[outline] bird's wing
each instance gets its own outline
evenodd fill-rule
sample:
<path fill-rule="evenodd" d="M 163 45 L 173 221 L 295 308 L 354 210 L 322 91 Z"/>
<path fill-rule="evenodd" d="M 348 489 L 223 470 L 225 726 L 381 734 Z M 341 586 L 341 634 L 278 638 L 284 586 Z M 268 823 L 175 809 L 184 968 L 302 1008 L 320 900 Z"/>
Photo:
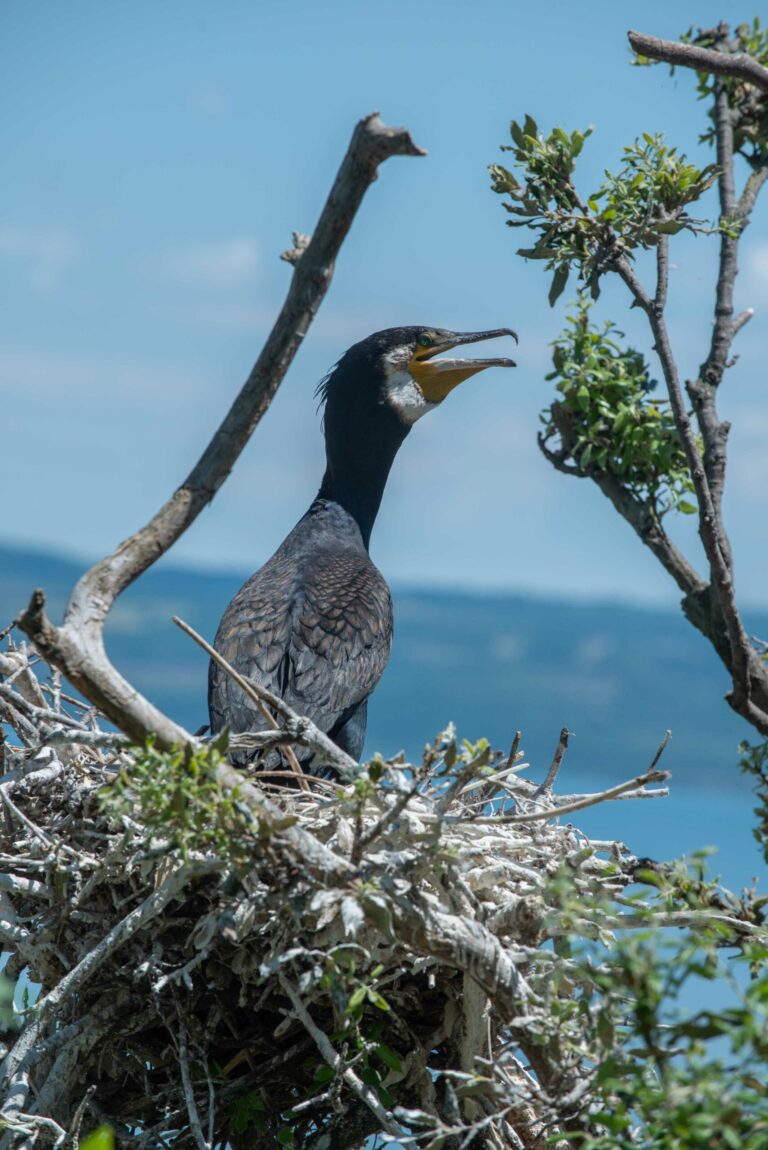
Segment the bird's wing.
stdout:
<path fill-rule="evenodd" d="M 366 699 L 378 681 L 388 660 L 392 633 L 392 611 L 389 591 L 383 578 L 366 554 L 320 551 L 303 564 L 300 571 L 291 563 L 270 562 L 249 580 L 227 608 L 217 634 L 216 647 L 237 670 L 284 698 L 295 711 L 312 719 L 324 732 L 332 729 Z M 227 723 L 234 732 L 263 728 L 264 720 L 243 693 L 218 668 L 212 667 L 209 699 L 214 732 Z"/>

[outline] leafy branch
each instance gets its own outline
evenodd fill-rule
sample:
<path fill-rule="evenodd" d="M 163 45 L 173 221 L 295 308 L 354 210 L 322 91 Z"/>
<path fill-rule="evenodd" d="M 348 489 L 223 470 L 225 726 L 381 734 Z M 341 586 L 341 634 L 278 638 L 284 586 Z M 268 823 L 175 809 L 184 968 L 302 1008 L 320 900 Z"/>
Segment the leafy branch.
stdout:
<path fill-rule="evenodd" d="M 576 160 L 592 130 L 568 133 L 557 127 L 544 139 L 539 138 L 536 122 L 527 115 L 523 126 L 513 121 L 510 130 L 514 143 L 501 148 L 513 153 L 516 165 L 525 172 L 522 184 L 510 170 L 498 164 L 490 165 L 493 192 L 511 197 L 503 207 L 517 218 L 507 221 L 510 227 L 527 226 L 539 235 L 534 247 L 517 249 L 524 258 L 547 260 L 546 267 L 554 272 L 548 300 L 554 304 L 566 286 L 570 271 L 574 268 L 594 299 L 600 295 L 600 276 L 614 268 L 618 257 L 657 245 L 661 237 L 685 230 L 694 232 L 708 230 L 703 222 L 689 217 L 684 208 L 698 199 L 717 177 L 714 164 L 700 170 L 659 137 L 646 134 L 624 150 L 623 163 L 617 174 L 606 171 L 604 183 L 583 202 L 573 183 Z"/>
<path fill-rule="evenodd" d="M 515 173 L 498 164 L 490 166 L 493 190 L 505 196 L 510 226 L 530 228 L 537 242 L 518 251 L 525 259 L 543 260 L 552 277 L 548 300 L 554 305 L 574 272 L 594 301 L 599 295 L 602 276 L 616 274 L 629 291 L 632 305 L 645 313 L 668 396 L 664 404 L 647 396 L 649 372 L 639 352 L 619 347 L 616 328 L 593 329 L 582 301 L 566 332 L 554 343 L 554 378 L 562 397 L 548 407 L 539 441 L 543 453 L 560 471 L 594 480 L 681 588 L 684 614 L 712 644 L 731 675 L 730 705 L 762 734 L 768 736 L 768 668 L 748 636 L 736 603 L 732 551 L 722 512 L 729 424 L 718 417 L 716 395 L 730 362 L 732 342 L 753 312 L 734 313 L 738 250 L 762 186 L 768 177 L 768 94 L 763 78 L 768 60 L 768 35 L 757 22 L 731 34 L 725 24 L 672 44 L 632 32 L 629 39 L 636 51 L 699 70 L 699 95 L 708 100 L 713 128 L 702 137 L 716 144 L 716 163 L 699 168 L 659 135 L 645 134 L 624 150 L 622 163 L 591 195 L 580 196 L 575 183 L 576 161 L 590 132 L 555 130 L 542 137 L 532 117 L 510 125 Z M 665 320 L 669 283 L 669 244 L 682 231 L 717 235 L 720 251 L 711 344 L 695 378 L 684 383 Z M 709 572 L 701 575 L 664 530 L 661 518 L 672 510 L 696 514 Z M 720 211 L 714 224 L 692 216 L 688 210 L 716 184 Z M 636 262 L 638 252 L 653 250 L 657 273 L 651 291 L 643 284 Z M 734 155 L 744 156 L 751 170 L 737 194 Z"/>
<path fill-rule="evenodd" d="M 560 469 L 584 477 L 608 471 L 637 500 L 648 505 L 657 521 L 673 508 L 692 515 L 697 507 L 684 497 L 691 494 L 693 486 L 685 455 L 667 401 L 652 395 L 658 383 L 651 379 L 647 363 L 639 351 L 624 348 L 616 341 L 623 336 L 609 320 L 601 329 L 590 321 L 590 303 L 582 293 L 575 315 L 568 316 L 567 328 L 553 343 L 553 371 L 547 375 L 563 398 L 541 412 L 544 429 L 539 438 L 543 451 Z M 548 443 L 557 436 L 560 448 L 552 452 Z"/>

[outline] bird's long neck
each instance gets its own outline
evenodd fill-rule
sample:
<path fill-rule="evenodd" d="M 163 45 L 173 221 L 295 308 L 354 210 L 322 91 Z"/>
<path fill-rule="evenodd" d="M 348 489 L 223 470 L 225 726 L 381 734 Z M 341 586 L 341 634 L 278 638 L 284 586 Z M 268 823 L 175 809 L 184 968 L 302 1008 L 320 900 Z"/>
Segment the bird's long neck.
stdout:
<path fill-rule="evenodd" d="M 326 454 L 327 464 L 318 497 L 338 503 L 353 517 L 359 526 L 366 549 L 369 545 L 371 533 L 394 458 L 409 429 L 393 414 L 379 412 L 375 423 L 367 428 L 356 426 L 340 428 L 326 428 Z"/>

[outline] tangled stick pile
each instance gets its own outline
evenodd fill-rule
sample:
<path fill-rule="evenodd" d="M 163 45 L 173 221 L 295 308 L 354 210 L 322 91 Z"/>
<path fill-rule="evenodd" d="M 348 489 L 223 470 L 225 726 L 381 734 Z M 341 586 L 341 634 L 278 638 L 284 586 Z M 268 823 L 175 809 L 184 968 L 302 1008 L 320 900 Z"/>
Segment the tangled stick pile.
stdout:
<path fill-rule="evenodd" d="M 0 708 L 16 735 L 5 744 L 0 785 L 0 941 L 11 956 L 4 973 L 41 986 L 4 1038 L 0 1101 L 0 1150 L 37 1146 L 76 1146 L 80 1133 L 103 1121 L 115 1130 L 121 1147 L 361 1146 L 372 1131 L 412 1145 L 535 1146 L 546 1135 L 577 1128 L 589 1106 L 589 1079 L 576 1028 L 560 1017 L 560 1055 L 552 1057 L 554 1005 L 570 965 L 564 939 L 578 935 L 604 941 L 613 930 L 644 924 L 641 906 L 620 906 L 639 864 L 620 843 L 591 841 L 561 816 L 601 800 L 666 794 L 646 787 L 666 777 L 655 768 L 599 795 L 554 797 L 554 769 L 540 787 L 521 777 L 521 754 L 496 755 L 483 743 L 458 745 L 451 728 L 426 750 L 421 766 L 373 760 L 348 783 L 315 782 L 313 794 L 267 785 L 226 790 L 217 779 L 218 751 L 172 755 L 129 747 L 123 737 L 100 730 L 98 716 L 63 693 L 56 676 L 39 681 L 24 648 L 1 655 Z M 752 928 L 721 907 L 710 914 L 742 933 Z"/>

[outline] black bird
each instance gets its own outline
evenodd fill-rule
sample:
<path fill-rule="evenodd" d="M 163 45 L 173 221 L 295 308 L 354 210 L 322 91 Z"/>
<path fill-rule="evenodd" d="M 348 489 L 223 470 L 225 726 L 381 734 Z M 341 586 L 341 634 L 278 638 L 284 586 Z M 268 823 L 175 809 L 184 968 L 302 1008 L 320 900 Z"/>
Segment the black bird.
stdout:
<path fill-rule="evenodd" d="M 319 387 L 324 416 L 327 467 L 317 497 L 268 562 L 249 579 L 224 611 L 214 647 L 240 672 L 282 697 L 298 713 L 307 716 L 357 761 L 361 756 L 365 734 L 368 700 L 388 661 L 392 635 L 392 604 L 387 584 L 367 553 L 371 534 L 393 459 L 415 421 L 441 403 L 452 389 L 471 375 L 493 366 L 514 367 L 513 360 L 501 358 L 469 359 L 433 358 L 456 347 L 515 333 L 504 329 L 462 334 L 429 327 L 400 327 L 377 332 L 349 349 Z M 227 726 L 233 734 L 265 727 L 259 710 L 213 661 L 209 673 L 209 712 L 213 734 Z M 311 752 L 296 748 L 303 771 L 323 773 L 312 761 Z M 277 768 L 280 759 L 274 751 L 262 765 Z M 254 756 L 243 753 L 233 758 L 242 765 Z"/>

